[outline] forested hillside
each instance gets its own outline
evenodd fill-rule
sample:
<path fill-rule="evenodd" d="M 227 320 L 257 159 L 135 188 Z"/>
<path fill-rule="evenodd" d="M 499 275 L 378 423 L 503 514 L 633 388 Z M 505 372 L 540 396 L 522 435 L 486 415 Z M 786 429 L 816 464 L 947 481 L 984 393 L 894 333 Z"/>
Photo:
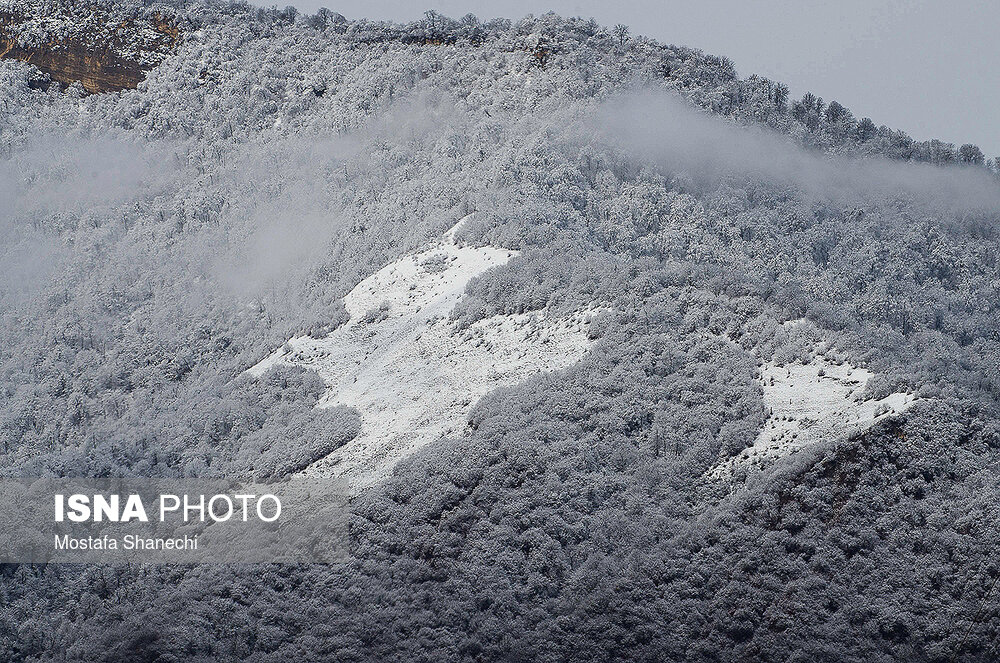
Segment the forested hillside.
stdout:
<path fill-rule="evenodd" d="M 599 308 L 582 360 L 492 391 L 473 403 L 464 432 L 425 446 L 352 501 L 351 562 L 336 566 L 3 566 L 0 570 L 0 661 L 443 661 L 993 661 L 1000 636 L 997 487 L 1000 453 L 1000 178 L 978 147 L 914 139 L 810 94 L 795 102 L 781 83 L 737 75 L 730 61 L 583 20 L 547 15 L 514 21 L 440 17 L 396 25 L 206 1 L 168 3 L 0 2 L 0 16 L 20 17 L 4 37 L 27 49 L 80 36 L 72 16 L 159 16 L 177 28 L 177 43 L 147 63 L 135 88 L 97 94 L 78 83 L 43 85 L 45 73 L 18 59 L 0 59 L 0 467 L 3 476 L 279 477 L 307 466 L 359 435 L 359 412 L 351 407 L 315 408 L 329 385 L 302 366 L 278 366 L 258 377 L 246 371 L 299 334 L 322 339 L 348 322 L 343 296 L 384 266 L 426 246 L 471 213 L 459 242 L 519 252 L 471 281 L 450 319 L 461 330 L 501 313 L 558 317 Z M 809 363 L 819 358 L 869 370 L 863 398 L 913 395 L 914 405 L 855 434 L 816 439 L 787 457 L 719 479 L 710 470 L 750 448 L 775 414 L 766 406 L 762 367 Z"/>

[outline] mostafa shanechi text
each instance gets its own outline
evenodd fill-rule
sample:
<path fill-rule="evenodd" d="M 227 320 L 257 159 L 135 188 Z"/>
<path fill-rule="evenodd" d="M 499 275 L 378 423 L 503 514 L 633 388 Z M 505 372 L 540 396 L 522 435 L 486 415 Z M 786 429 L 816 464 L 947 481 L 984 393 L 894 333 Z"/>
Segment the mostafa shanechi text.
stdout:
<path fill-rule="evenodd" d="M 234 480 L 108 479 L 0 479 L 0 563 L 74 563 L 103 564 L 134 563 L 166 564 L 179 563 L 340 563 L 347 556 L 348 492 L 342 481 L 310 478 L 288 479 L 268 484 L 242 483 Z"/>

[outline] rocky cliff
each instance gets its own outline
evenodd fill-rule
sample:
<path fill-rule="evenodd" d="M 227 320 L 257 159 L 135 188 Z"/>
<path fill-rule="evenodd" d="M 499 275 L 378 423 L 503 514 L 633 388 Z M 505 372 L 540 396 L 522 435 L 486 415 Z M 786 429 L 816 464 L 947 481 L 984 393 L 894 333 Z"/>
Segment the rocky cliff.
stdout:
<path fill-rule="evenodd" d="M 145 77 L 147 72 L 175 49 L 180 40 L 180 30 L 175 20 L 162 14 L 118 16 L 109 7 L 91 6 L 85 20 L 81 21 L 60 9 L 38 11 L 30 6 L 19 11 L 14 8 L 0 8 L 0 58 L 13 59 L 34 65 L 52 80 L 64 85 L 79 82 L 88 93 L 99 93 L 135 88 Z"/>

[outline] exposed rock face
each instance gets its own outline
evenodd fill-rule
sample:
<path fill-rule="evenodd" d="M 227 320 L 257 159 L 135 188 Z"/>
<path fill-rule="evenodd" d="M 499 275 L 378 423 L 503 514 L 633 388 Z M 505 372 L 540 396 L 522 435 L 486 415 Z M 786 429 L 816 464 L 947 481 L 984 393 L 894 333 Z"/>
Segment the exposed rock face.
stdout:
<path fill-rule="evenodd" d="M 87 92 L 96 93 L 135 88 L 145 76 L 145 72 L 136 64 L 107 54 L 92 52 L 77 44 L 60 44 L 58 49 L 26 49 L 18 47 L 12 40 L 0 40 L 0 57 L 14 59 L 34 65 L 47 74 L 54 80 L 64 84 L 79 81 Z"/>
<path fill-rule="evenodd" d="M 145 77 L 147 72 L 175 48 L 180 39 L 180 29 L 171 19 L 157 14 L 151 17 L 120 21 L 117 25 L 87 34 L 75 35 L 53 39 L 31 38 L 24 29 L 36 17 L 24 17 L 0 10 L 0 58 L 13 59 L 34 65 L 56 82 L 66 85 L 79 81 L 88 93 L 101 93 L 135 88 Z"/>

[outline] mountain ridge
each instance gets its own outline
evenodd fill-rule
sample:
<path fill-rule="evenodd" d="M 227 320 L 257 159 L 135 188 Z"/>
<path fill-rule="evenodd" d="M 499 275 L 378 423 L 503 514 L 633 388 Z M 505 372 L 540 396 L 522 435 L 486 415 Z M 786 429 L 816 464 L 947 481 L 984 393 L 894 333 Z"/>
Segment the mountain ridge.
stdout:
<path fill-rule="evenodd" d="M 0 566 L 0 660 L 412 661 L 682 661 L 993 662 L 1000 631 L 995 593 L 1000 493 L 1000 201 L 995 174 L 980 166 L 955 167 L 956 149 L 917 143 L 886 127 L 868 135 L 840 106 L 775 99 L 776 84 L 737 79 L 731 63 L 690 49 L 663 46 L 588 22 L 549 15 L 512 22 L 445 22 L 435 14 L 405 27 L 217 3 L 190 3 L 175 10 L 184 39 L 133 89 L 95 95 L 34 85 L 39 73 L 23 62 L 0 63 L 0 476 L 144 477 L 282 481 L 330 454 L 349 453 L 351 440 L 415 402 L 439 416 L 404 424 L 403 445 L 421 443 L 351 498 L 346 561 L 338 565 Z M 478 365 L 495 352 L 491 330 L 528 357 L 507 380 L 490 375 L 462 395 L 462 368 L 437 376 L 434 363 L 460 345 Z M 410 350 L 430 284 L 446 285 L 431 351 Z M 439 239 L 462 218 L 454 252 L 494 255 L 491 269 L 451 270 Z M 565 321 L 569 351 L 528 352 L 545 321 Z M 450 395 L 443 413 L 433 400 L 436 378 Z M 334 388 L 357 377 L 359 389 L 339 400 Z M 393 396 L 372 388 L 388 374 Z M 585 329 L 575 315 L 600 309 Z M 383 286 L 404 304 L 381 300 Z"/>
<path fill-rule="evenodd" d="M 960 146 L 937 140 L 915 141 L 903 132 L 878 125 L 868 118 L 856 119 L 845 105 L 807 93 L 800 100 L 789 100 L 788 87 L 755 74 L 740 80 L 728 58 L 704 54 L 697 49 L 661 44 L 645 37 L 630 37 L 624 25 L 605 29 L 592 20 L 559 17 L 553 13 L 516 22 L 500 18 L 482 23 L 471 13 L 458 21 L 429 10 L 423 20 L 402 24 L 349 19 L 323 8 L 312 15 L 301 15 L 292 6 L 282 10 L 255 8 L 245 3 L 200 2 L 116 3 L 105 0 L 63 0 L 48 4 L 37 0 L 5 0 L 0 9 L 6 17 L 7 56 L 36 64 L 64 85 L 80 79 L 88 93 L 133 89 L 166 55 L 175 51 L 181 39 L 181 29 L 195 33 L 200 25 L 212 25 L 224 17 L 244 16 L 266 34 L 277 31 L 333 36 L 354 45 L 367 46 L 390 43 L 418 46 L 476 47 L 508 41 L 503 34 L 513 29 L 522 39 L 506 46 L 525 50 L 536 65 L 543 68 L 552 57 L 564 56 L 581 47 L 594 45 L 627 60 L 651 59 L 653 71 L 699 106 L 742 122 L 759 123 L 789 134 L 802 143 L 830 150 L 884 155 L 896 159 L 937 164 L 961 163 L 1000 169 L 997 160 L 989 159 L 971 142 Z M 75 35 L 62 55 L 43 36 L 61 32 Z M 90 7 L 97 8 L 88 18 L 89 30 L 74 24 L 74 12 Z M 202 82 L 215 75 L 209 66 L 197 72 Z M 325 93 L 325 83 L 314 85 L 316 95 Z M 153 27 L 153 35 L 143 34 L 143 25 Z M 567 28 L 570 38 L 556 36 Z M 4 34 L 4 21 L 0 19 L 0 37 Z M 122 25 L 110 31 L 97 26 L 113 26 Z"/>

